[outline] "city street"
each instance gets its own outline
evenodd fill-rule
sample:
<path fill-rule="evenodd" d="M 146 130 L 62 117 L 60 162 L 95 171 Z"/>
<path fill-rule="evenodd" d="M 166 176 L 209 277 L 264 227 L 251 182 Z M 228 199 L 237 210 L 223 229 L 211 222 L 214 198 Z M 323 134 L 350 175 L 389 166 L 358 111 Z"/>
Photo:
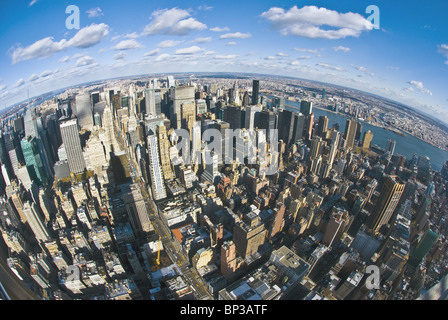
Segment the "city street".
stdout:
<path fill-rule="evenodd" d="M 137 165 L 129 155 L 123 141 L 117 137 L 117 140 L 120 144 L 123 150 L 126 150 L 126 154 L 128 159 L 129 167 L 132 176 L 133 182 L 138 185 L 144 199 L 147 199 L 148 211 L 150 214 L 150 219 L 152 220 L 156 233 L 162 237 L 162 241 L 163 247 L 173 264 L 177 264 L 179 267 L 186 282 L 193 288 L 195 296 L 198 300 L 203 300 L 214 299 L 208 291 L 206 284 L 195 268 L 191 267 L 188 257 L 184 254 L 180 244 L 173 236 L 171 231 L 160 216 L 156 204 L 142 180 L 132 173 L 136 172 L 135 166 Z"/>
<path fill-rule="evenodd" d="M 11 270 L 8 266 L 6 262 L 7 257 L 7 251 L 4 246 L 3 239 L 1 239 L 0 248 L 0 280 L 6 292 L 9 296 L 11 300 L 40 300 L 25 284 L 24 282 L 17 278 L 15 274 Z"/>

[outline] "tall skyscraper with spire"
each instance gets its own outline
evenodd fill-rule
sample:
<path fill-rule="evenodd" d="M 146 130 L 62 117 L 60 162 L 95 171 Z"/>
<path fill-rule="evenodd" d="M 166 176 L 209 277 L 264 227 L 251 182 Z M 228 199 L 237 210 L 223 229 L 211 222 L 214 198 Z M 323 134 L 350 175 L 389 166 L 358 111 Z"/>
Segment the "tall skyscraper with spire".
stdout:
<path fill-rule="evenodd" d="M 239 105 L 241 104 L 239 95 L 239 91 L 237 81 L 236 82 L 235 80 L 234 85 L 231 91 L 230 103 L 237 105 Z"/>
<path fill-rule="evenodd" d="M 165 125 L 159 124 L 157 127 L 157 131 L 159 146 L 159 150 L 160 160 L 164 177 L 167 180 L 173 180 L 174 176 L 171 166 L 170 157 L 170 145 Z"/>
<path fill-rule="evenodd" d="M 159 200 L 163 199 L 167 197 L 164 179 L 162 168 L 160 164 L 159 149 L 158 150 L 157 135 L 152 135 L 147 137 L 148 144 L 148 148 L 149 164 L 150 174 L 152 193 L 155 200 Z"/>

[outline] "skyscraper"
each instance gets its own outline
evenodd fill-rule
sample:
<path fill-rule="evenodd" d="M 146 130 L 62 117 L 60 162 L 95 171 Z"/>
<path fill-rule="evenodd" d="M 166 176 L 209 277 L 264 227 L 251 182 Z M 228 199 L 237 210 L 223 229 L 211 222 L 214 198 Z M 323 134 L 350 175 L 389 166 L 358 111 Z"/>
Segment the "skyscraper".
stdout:
<path fill-rule="evenodd" d="M 302 102 L 301 100 L 300 112 L 306 116 L 309 116 L 312 112 L 312 102 L 307 101 L 303 100 Z"/>
<path fill-rule="evenodd" d="M 128 216 L 135 233 L 138 235 L 144 234 L 143 235 L 147 234 L 153 230 L 153 228 L 149 216 L 146 203 L 144 198 L 141 193 L 138 186 L 132 183 L 128 188 L 124 190 L 122 197 L 125 205 Z"/>
<path fill-rule="evenodd" d="M 357 123 L 355 119 L 348 119 L 346 123 L 346 126 L 344 134 L 344 138 L 346 142 L 346 147 L 350 149 L 353 149 L 354 145 L 357 128 Z"/>
<path fill-rule="evenodd" d="M 236 251 L 241 257 L 246 258 L 259 250 L 259 249 L 264 243 L 266 239 L 267 231 L 264 225 L 259 216 L 252 212 L 246 214 L 242 221 L 235 224 L 233 235 L 233 240 L 236 247 Z"/>
<path fill-rule="evenodd" d="M 175 88 L 170 88 L 170 96 L 172 101 L 170 111 L 170 119 L 172 124 L 175 129 L 180 129 L 181 127 L 182 111 L 181 107 L 183 103 L 194 103 L 195 97 L 195 92 L 194 87 L 179 87 Z"/>
<path fill-rule="evenodd" d="M 171 165 L 169 153 L 170 146 L 168 138 L 167 131 L 165 125 L 161 124 L 160 123 L 157 127 L 158 140 L 159 144 L 159 152 L 162 169 L 164 178 L 168 180 L 172 180 L 174 177 Z"/>
<path fill-rule="evenodd" d="M 413 266 L 413 267 L 417 267 L 422 261 L 423 259 L 437 241 L 439 237 L 439 235 L 430 229 L 428 228 L 426 232 L 418 244 L 413 250 L 410 256 L 409 260 L 409 264 Z"/>
<path fill-rule="evenodd" d="M 41 159 L 35 137 L 27 137 L 22 139 L 21 144 L 22 150 L 25 160 L 26 165 L 30 173 L 31 178 L 39 185 L 44 185 L 48 183 L 48 178 L 44 169 L 42 160 Z"/>
<path fill-rule="evenodd" d="M 236 269 L 236 252 L 235 245 L 233 241 L 229 241 L 231 242 L 226 242 L 222 244 L 221 251 L 221 273 L 226 277 L 228 277 L 234 273 Z"/>
<path fill-rule="evenodd" d="M 240 105 L 241 103 L 239 95 L 239 91 L 237 81 L 235 81 L 234 84 L 233 88 L 231 90 L 230 99 L 230 103 L 237 105 Z"/>
<path fill-rule="evenodd" d="M 15 132 L 6 132 L 3 136 L 5 145 L 5 149 L 8 154 L 11 166 L 15 175 L 17 176 L 18 174 L 19 165 L 22 154 L 17 142 L 17 139 L 14 133 Z"/>
<path fill-rule="evenodd" d="M 283 111 L 279 113 L 279 121 L 278 125 L 279 133 L 279 139 L 283 140 L 286 144 L 288 146 L 295 141 L 293 141 L 294 123 L 295 118 L 293 112 L 288 110 L 283 110 Z"/>
<path fill-rule="evenodd" d="M 199 121 L 195 121 L 195 122 L 192 129 L 192 143 L 191 152 L 192 156 L 191 160 L 193 164 L 199 164 L 201 159 L 201 151 L 202 143 L 201 128 L 200 123 Z"/>
<path fill-rule="evenodd" d="M 173 77 L 174 76 L 168 76 L 167 79 L 167 87 L 170 88 L 174 88 L 176 87 L 175 80 Z"/>
<path fill-rule="evenodd" d="M 276 117 L 274 113 L 272 111 L 264 110 L 263 111 L 259 113 L 259 115 L 258 119 L 256 119 L 255 123 L 255 127 L 257 127 L 260 129 L 266 130 L 266 137 L 268 142 L 270 142 L 270 134 L 275 128 Z"/>
<path fill-rule="evenodd" d="M 27 222 L 34 234 L 37 240 L 44 242 L 50 240 L 50 235 L 48 230 L 43 219 L 38 211 L 37 205 L 35 203 L 31 203 L 28 201 L 23 204 L 23 213 L 27 220 Z"/>
<path fill-rule="evenodd" d="M 218 154 L 212 151 L 206 149 L 205 151 L 204 149 L 204 157 L 205 169 L 201 177 L 204 180 L 209 182 L 213 184 L 215 183 L 215 178 L 219 175 L 218 166 L 219 157 Z"/>
<path fill-rule="evenodd" d="M 155 117 L 156 113 L 156 106 L 155 93 L 155 89 L 150 88 L 145 90 L 145 106 L 146 114 L 154 115 Z"/>
<path fill-rule="evenodd" d="M 386 151 L 390 153 L 391 157 L 393 155 L 395 151 L 396 141 L 389 138 L 386 145 Z"/>
<path fill-rule="evenodd" d="M 331 213 L 330 218 L 324 233 L 321 243 L 329 247 L 330 247 L 338 241 L 349 221 L 348 216 L 348 212 L 334 207 Z"/>
<path fill-rule="evenodd" d="M 256 105 L 258 104 L 259 96 L 260 83 L 259 80 L 253 80 L 252 98 L 252 105 Z"/>
<path fill-rule="evenodd" d="M 224 110 L 224 118 L 223 120 L 228 123 L 229 123 L 231 129 L 241 129 L 242 119 L 242 112 L 241 107 L 235 106 L 226 106 Z"/>
<path fill-rule="evenodd" d="M 311 160 L 315 159 L 320 155 L 322 154 L 322 150 L 326 142 L 322 140 L 323 139 L 319 136 L 315 136 L 311 141 L 311 148 L 310 153 L 309 155 Z"/>
<path fill-rule="evenodd" d="M 324 139 L 326 138 L 326 133 L 328 129 L 328 117 L 326 116 L 320 116 L 318 119 L 317 131 L 316 134 Z"/>
<path fill-rule="evenodd" d="M 330 166 L 331 167 L 332 167 L 335 159 L 341 137 L 341 133 L 339 131 L 335 130 L 331 130 L 330 145 L 330 152 L 328 161 Z"/>
<path fill-rule="evenodd" d="M 295 142 L 303 139 L 305 126 L 305 120 L 306 120 L 305 116 L 301 113 L 296 113 L 294 116 L 294 121 L 293 138 L 293 142 Z"/>
<path fill-rule="evenodd" d="M 61 119 L 60 127 L 62 139 L 64 144 L 67 155 L 67 159 L 70 171 L 76 174 L 83 172 L 86 167 L 85 162 L 83 155 L 79 133 L 78 122 L 76 117 L 74 118 L 67 118 Z"/>
<path fill-rule="evenodd" d="M 253 130 L 255 125 L 255 118 L 257 113 L 261 112 L 261 107 L 255 106 L 248 106 L 244 109 L 246 110 L 245 119 L 245 125 L 244 127 L 248 130 Z"/>
<path fill-rule="evenodd" d="M 314 113 L 312 113 L 306 117 L 305 135 L 305 138 L 310 141 L 313 135 L 314 119 Z"/>
<path fill-rule="evenodd" d="M 373 139 L 373 133 L 369 130 L 364 133 L 364 136 L 362 144 L 362 148 L 366 150 L 368 150 L 370 147 L 371 142 Z"/>
<path fill-rule="evenodd" d="M 157 135 L 152 135 L 147 138 L 148 142 L 148 146 L 149 166 L 150 171 L 151 185 L 153 196 L 155 200 L 161 200 L 167 197 L 165 185 L 162 168 L 160 164 L 160 160 L 157 139 Z"/>
<path fill-rule="evenodd" d="M 190 138 L 191 140 L 193 126 L 196 119 L 196 106 L 194 101 L 189 101 L 191 102 L 185 102 L 181 104 L 181 127 L 184 129 L 188 130 L 190 134 Z"/>
<path fill-rule="evenodd" d="M 370 215 L 367 222 L 367 226 L 373 230 L 378 233 L 380 229 L 383 225 L 388 224 L 394 212 L 404 190 L 405 184 L 401 182 L 397 176 L 387 176 L 383 184 L 381 192 L 379 197 L 374 206 Z"/>
<path fill-rule="evenodd" d="M 85 93 L 86 94 L 80 94 L 76 96 L 76 115 L 78 119 L 78 123 L 81 128 L 87 128 L 85 129 L 92 128 L 93 126 L 93 116 L 91 100 L 89 94 Z"/>

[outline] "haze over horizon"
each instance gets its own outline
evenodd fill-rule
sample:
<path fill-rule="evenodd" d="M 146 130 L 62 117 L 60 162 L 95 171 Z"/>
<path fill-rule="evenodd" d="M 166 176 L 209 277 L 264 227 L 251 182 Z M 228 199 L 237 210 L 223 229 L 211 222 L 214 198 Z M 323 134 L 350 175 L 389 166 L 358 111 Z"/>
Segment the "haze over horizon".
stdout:
<path fill-rule="evenodd" d="M 181 72 L 234 72 L 268 74 L 293 77 L 343 86 L 375 94 L 407 105 L 448 123 L 448 100 L 446 89 L 448 70 L 448 27 L 443 14 L 448 7 L 443 1 L 436 1 L 429 7 L 410 1 L 379 1 L 375 3 L 380 11 L 380 29 L 375 29 L 365 9 L 372 3 L 354 1 L 339 3 L 332 1 L 258 1 L 205 3 L 201 1 L 149 3 L 139 0 L 112 5 L 105 1 L 76 1 L 80 14 L 80 30 L 66 28 L 66 7 L 71 3 L 57 3 L 47 0 L 9 2 L 3 5 L 4 17 L 1 22 L 0 50 L 4 52 L 0 74 L 0 108 L 4 108 L 26 99 L 28 94 L 34 96 L 87 82 L 134 75 Z"/>

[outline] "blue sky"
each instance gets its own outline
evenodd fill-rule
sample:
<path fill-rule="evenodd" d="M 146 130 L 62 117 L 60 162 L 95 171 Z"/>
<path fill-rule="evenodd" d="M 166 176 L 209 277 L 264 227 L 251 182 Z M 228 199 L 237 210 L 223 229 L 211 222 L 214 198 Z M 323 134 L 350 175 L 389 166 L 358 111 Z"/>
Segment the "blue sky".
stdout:
<path fill-rule="evenodd" d="M 277 74 L 338 84 L 378 94 L 404 103 L 433 115 L 448 123 L 448 22 L 445 16 L 448 9 L 448 2 L 444 0 L 426 1 L 395 0 L 311 1 L 169 1 L 119 0 L 105 1 L 3 0 L 0 5 L 0 109 L 26 99 L 28 89 L 31 96 L 89 81 L 136 74 L 180 72 L 229 71 Z M 66 28 L 66 20 L 70 15 L 65 13 L 68 5 L 76 5 L 80 10 L 80 30 Z M 370 4 L 379 7 L 380 29 L 374 29 L 366 9 Z"/>

